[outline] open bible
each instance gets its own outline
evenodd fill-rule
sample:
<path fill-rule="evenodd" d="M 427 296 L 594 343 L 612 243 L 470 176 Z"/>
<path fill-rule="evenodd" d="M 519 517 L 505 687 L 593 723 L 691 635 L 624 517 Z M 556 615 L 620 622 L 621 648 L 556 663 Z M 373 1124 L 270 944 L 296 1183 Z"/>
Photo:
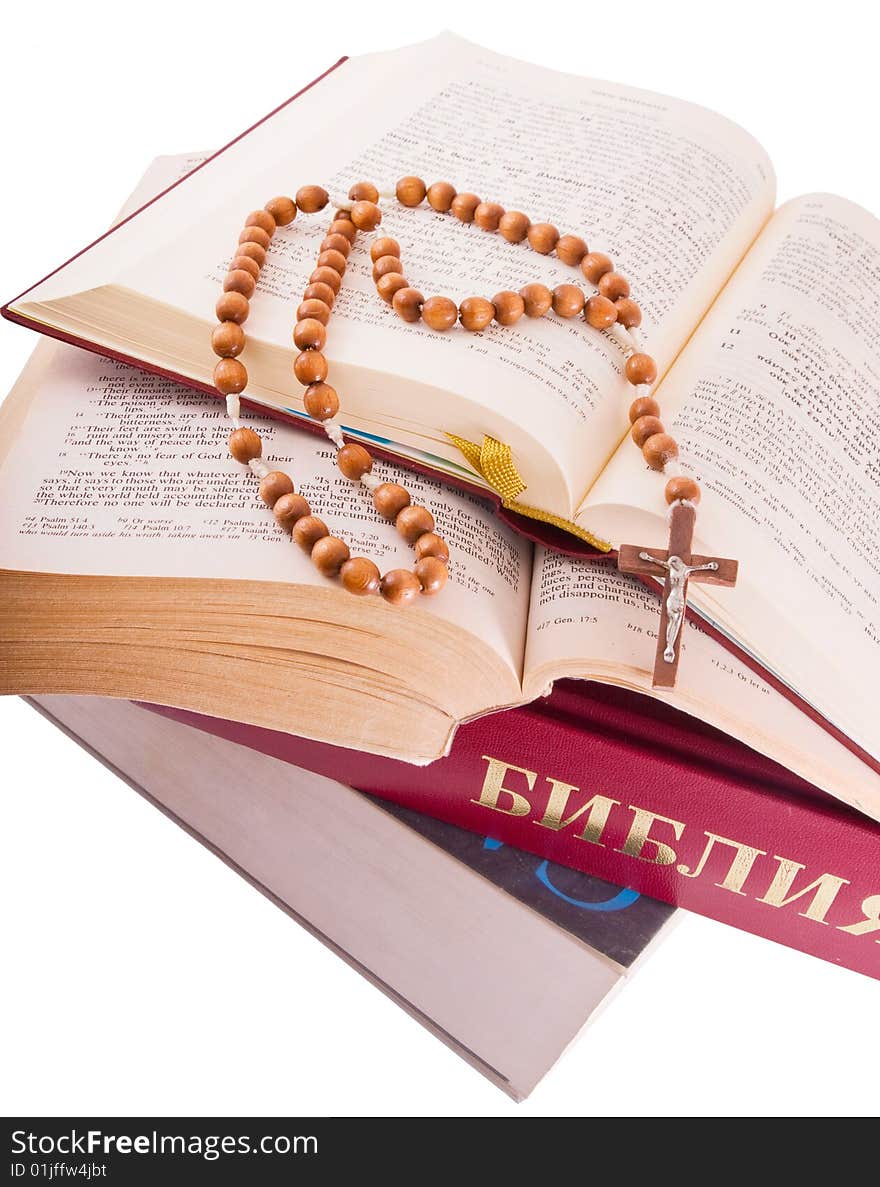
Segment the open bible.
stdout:
<path fill-rule="evenodd" d="M 690 602 L 775 681 L 772 688 L 695 628 L 686 629 L 682 687 L 665 696 L 867 811 L 880 806 L 876 785 L 880 729 L 871 701 L 880 652 L 877 434 L 880 226 L 867 212 L 828 194 L 795 199 L 774 213 L 773 168 L 756 142 L 729 121 L 683 102 L 525 66 L 444 35 L 421 47 L 346 61 L 3 311 L 9 317 L 207 389 L 213 364 L 209 343 L 214 302 L 244 210 L 313 179 L 338 189 L 366 176 L 384 182 L 403 170 L 444 178 L 586 236 L 633 278 L 647 347 L 659 362 L 666 423 L 705 491 L 694 549 L 741 558 L 736 590 L 691 589 Z M 43 657 L 19 633 L 7 666 L 10 691 L 103 691 L 164 700 L 418 760 L 441 753 L 457 720 L 538 695 L 560 676 L 586 676 L 649 691 L 654 598 L 607 564 L 579 565 L 512 532 L 478 501 L 427 478 L 405 480 L 432 511 L 453 552 L 452 580 L 434 606 L 403 614 L 337 594 L 276 532 L 226 458 L 221 408 L 157 378 L 52 350 L 31 365 L 6 413 L 12 443 L 3 472 L 4 566 L 31 575 L 5 578 L 4 613 L 17 631 L 49 632 Z M 546 319 L 473 335 L 403 325 L 374 297 L 366 251 L 353 255 L 335 310 L 330 355 L 349 435 L 490 496 L 491 488 L 453 441 L 507 443 L 525 488 L 511 505 L 518 514 L 568 529 L 570 546 L 664 545 L 662 482 L 626 439 L 628 394 L 615 345 L 582 324 Z M 432 212 L 391 208 L 382 227 L 401 242 L 411 282 L 460 296 L 566 278 L 560 265 Z M 279 233 L 248 326 L 249 395 L 302 423 L 300 392 L 290 373 L 290 313 L 324 231 L 324 220 L 304 217 Z M 329 451 L 273 419 L 261 426 L 268 458 L 291 466 L 298 485 L 355 549 L 389 557 L 401 546 L 331 467 Z M 22 687 L 22 676 L 56 683 L 77 631 L 64 624 L 78 597 L 118 608 L 94 646 L 144 643 L 147 620 L 190 634 L 191 649 L 175 671 L 138 653 L 124 679 L 92 661 L 63 687 Z M 785 700 L 784 688 L 859 750 L 864 763 Z M 235 647 L 260 649 L 261 660 L 231 676 Z M 34 486 L 36 458 L 49 485 Z"/>

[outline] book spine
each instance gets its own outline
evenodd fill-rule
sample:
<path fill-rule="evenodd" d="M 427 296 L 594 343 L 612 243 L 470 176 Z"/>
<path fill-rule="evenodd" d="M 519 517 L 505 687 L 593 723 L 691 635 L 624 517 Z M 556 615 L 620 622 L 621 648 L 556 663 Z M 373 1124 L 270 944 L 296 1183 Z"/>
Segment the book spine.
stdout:
<path fill-rule="evenodd" d="M 557 704 L 555 712 L 533 706 L 484 718 L 460 729 L 449 756 L 424 768 L 327 746 L 288 735 L 172 709 L 157 709 L 182 721 L 407 807 L 532 853 L 880 979 L 880 825 L 836 804 L 751 752 L 696 726 L 689 763 L 683 760 L 672 723 L 666 732 L 670 746 L 656 740 L 635 744 L 631 732 L 614 729 L 614 715 L 569 723 Z"/>

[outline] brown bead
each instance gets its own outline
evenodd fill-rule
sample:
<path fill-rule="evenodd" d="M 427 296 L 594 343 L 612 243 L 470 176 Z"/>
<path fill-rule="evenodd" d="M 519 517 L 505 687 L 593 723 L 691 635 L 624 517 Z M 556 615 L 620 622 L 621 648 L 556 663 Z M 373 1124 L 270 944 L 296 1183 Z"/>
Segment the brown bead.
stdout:
<path fill-rule="evenodd" d="M 237 254 L 237 258 L 243 256 L 251 259 L 261 268 L 265 265 L 267 257 L 266 250 L 258 242 L 241 242 L 236 250 Z"/>
<path fill-rule="evenodd" d="M 451 183 L 440 181 L 432 184 L 427 190 L 427 200 L 432 209 L 441 213 L 448 213 L 456 194 L 456 189 Z"/>
<path fill-rule="evenodd" d="M 414 549 L 416 557 L 420 560 L 431 556 L 441 561 L 448 561 L 449 553 L 448 547 L 442 537 L 435 532 L 426 532 L 417 539 Z"/>
<path fill-rule="evenodd" d="M 226 321 L 216 327 L 212 334 L 212 348 L 215 354 L 223 358 L 233 358 L 239 355 L 243 349 L 246 341 L 244 332 L 236 322 Z"/>
<path fill-rule="evenodd" d="M 353 244 L 357 234 L 357 229 L 352 221 L 348 217 L 336 219 L 330 224 L 328 231 L 328 235 L 332 235 L 339 234 L 346 238 L 350 244 Z"/>
<path fill-rule="evenodd" d="M 401 289 L 409 287 L 407 279 L 400 273 L 391 272 L 384 275 L 379 279 L 376 286 L 378 293 L 383 300 L 390 304 L 392 303 L 395 293 Z"/>
<path fill-rule="evenodd" d="M 630 292 L 630 286 L 626 278 L 619 273 L 611 271 L 604 274 L 598 281 L 598 291 L 612 301 L 628 297 Z"/>
<path fill-rule="evenodd" d="M 535 318 L 544 316 L 549 310 L 553 303 L 553 295 L 546 285 L 535 282 L 526 285 L 518 292 L 523 300 L 525 313 L 528 317 Z"/>
<path fill-rule="evenodd" d="M 448 569 L 445 562 L 435 557 L 429 556 L 417 561 L 414 567 L 414 573 L 420 584 L 422 593 L 427 596 L 432 596 L 440 592 L 448 580 Z"/>
<path fill-rule="evenodd" d="M 247 243 L 255 243 L 265 251 L 268 249 L 272 237 L 261 227 L 257 226 L 246 226 L 239 235 L 239 245 L 243 245 Z"/>
<path fill-rule="evenodd" d="M 636 328 L 641 324 L 642 318 L 641 309 L 635 301 L 627 297 L 615 300 L 615 305 L 617 309 L 617 322 L 626 328 Z"/>
<path fill-rule="evenodd" d="M 613 262 L 606 254 L 599 252 L 589 252 L 581 261 L 581 268 L 584 276 L 591 284 L 597 284 L 602 276 L 613 269 Z"/>
<path fill-rule="evenodd" d="M 325 535 L 318 539 L 313 546 L 311 552 L 311 558 L 317 569 L 324 575 L 330 577 L 337 576 L 342 565 L 350 559 L 350 551 L 347 545 L 342 539 L 329 535 Z"/>
<path fill-rule="evenodd" d="M 380 588 L 381 595 L 392 605 L 402 605 L 410 603 L 416 599 L 421 593 L 421 585 L 414 573 L 405 569 L 394 569 L 385 574 L 381 581 Z"/>
<path fill-rule="evenodd" d="M 265 204 L 265 209 L 270 215 L 278 226 L 286 226 L 296 218 L 297 208 L 295 202 L 290 197 L 279 196 L 272 199 Z"/>
<path fill-rule="evenodd" d="M 523 314 L 525 307 L 525 302 L 519 294 L 509 290 L 505 290 L 496 294 L 493 298 L 493 303 L 495 311 L 495 319 L 499 324 L 507 326 L 515 324 Z"/>
<path fill-rule="evenodd" d="M 425 184 L 420 178 L 413 176 L 407 176 L 398 181 L 396 187 L 396 197 L 401 204 L 407 207 L 416 207 L 424 200 L 427 192 Z"/>
<path fill-rule="evenodd" d="M 309 284 L 326 284 L 336 294 L 338 294 L 342 281 L 340 274 L 334 268 L 319 266 L 314 269 L 309 278 Z"/>
<path fill-rule="evenodd" d="M 362 201 L 367 201 L 375 203 L 379 202 L 379 190 L 371 183 L 366 181 L 357 183 L 351 187 L 348 194 L 348 198 L 353 202 Z"/>
<path fill-rule="evenodd" d="M 664 426 L 657 415 L 642 415 L 632 422 L 631 433 L 632 439 L 640 449 L 650 437 L 664 432 Z"/>
<path fill-rule="evenodd" d="M 230 435 L 228 441 L 229 450 L 235 460 L 245 464 L 261 455 L 262 445 L 261 439 L 257 433 L 251 429 L 242 427 L 234 430 Z"/>
<path fill-rule="evenodd" d="M 548 223 L 532 223 L 528 230 L 527 236 L 530 245 L 537 253 L 548 255 L 555 247 L 559 239 L 559 233 L 556 227 Z"/>
<path fill-rule="evenodd" d="M 264 476 L 259 483 L 259 495 L 269 507 L 273 507 L 281 496 L 294 493 L 294 484 L 288 475 L 281 471 L 272 471 Z"/>
<path fill-rule="evenodd" d="M 298 322 L 307 318 L 313 318 L 319 321 L 326 326 L 329 320 L 331 312 L 330 308 L 323 302 L 316 299 L 306 299 L 298 307 L 296 313 L 296 318 Z"/>
<path fill-rule="evenodd" d="M 230 265 L 230 272 L 241 269 L 248 272 L 252 276 L 255 281 L 259 279 L 260 272 L 260 268 L 255 260 L 247 256 L 237 255 L 232 261 Z"/>
<path fill-rule="evenodd" d="M 461 221 L 467 223 L 473 222 L 475 212 L 481 201 L 478 195 L 468 192 L 456 194 L 450 205 L 450 209 L 453 215 Z"/>
<path fill-rule="evenodd" d="M 627 380 L 635 386 L 653 383 L 657 377 L 657 367 L 653 358 L 645 353 L 639 352 L 630 355 L 626 362 L 625 371 Z"/>
<path fill-rule="evenodd" d="M 312 418 L 319 421 L 325 421 L 335 416 L 339 409 L 339 399 L 336 390 L 330 385 L 320 380 L 309 385 L 304 395 L 304 404 L 307 414 Z"/>
<path fill-rule="evenodd" d="M 313 300 L 318 300 L 322 302 L 330 308 L 334 304 L 336 295 L 335 290 L 330 286 L 321 282 L 310 282 L 303 292 L 303 297 L 304 301 Z"/>
<path fill-rule="evenodd" d="M 678 476 L 670 479 L 667 483 L 665 489 L 666 502 L 670 504 L 680 500 L 685 500 L 695 503 L 699 503 L 701 496 L 701 491 L 697 482 L 692 478 L 685 476 Z"/>
<path fill-rule="evenodd" d="M 586 303 L 584 316 L 589 325 L 598 329 L 608 328 L 616 322 L 617 310 L 613 303 L 607 298 L 600 295 L 596 295 L 589 298 Z"/>
<path fill-rule="evenodd" d="M 473 221 L 481 229 L 492 232 L 497 231 L 501 220 L 505 212 L 500 204 L 492 202 L 481 202 L 476 208 Z"/>
<path fill-rule="evenodd" d="M 379 593 L 381 575 L 377 566 L 366 557 L 355 557 L 347 560 L 342 564 L 339 574 L 343 587 L 349 592 L 359 596 L 372 595 Z"/>
<path fill-rule="evenodd" d="M 392 305 L 394 310 L 402 320 L 411 323 L 419 321 L 421 314 L 421 308 L 424 302 L 423 295 L 416 289 L 409 287 L 397 289 L 393 296 Z"/>
<path fill-rule="evenodd" d="M 235 358 L 227 357 L 220 359 L 213 370 L 213 382 L 219 392 L 224 395 L 241 393 L 247 385 L 248 376 L 245 366 Z"/>
<path fill-rule="evenodd" d="M 347 265 L 347 257 L 339 251 L 333 250 L 322 250 L 318 256 L 316 265 L 320 268 L 328 268 L 333 270 L 341 276 L 345 272 Z"/>
<path fill-rule="evenodd" d="M 293 539 L 306 551 L 310 553 L 318 540 L 330 534 L 324 522 L 316 515 L 309 513 L 301 518 L 297 519 L 293 527 Z"/>
<path fill-rule="evenodd" d="M 229 321 L 241 324 L 246 321 L 249 313 L 249 301 L 239 292 L 224 292 L 218 300 L 215 307 L 216 316 L 220 322 Z"/>
<path fill-rule="evenodd" d="M 423 304 L 421 313 L 422 319 L 431 329 L 438 331 L 445 331 L 454 326 L 458 318 L 458 308 L 451 299 L 443 296 L 434 296 L 427 299 Z"/>
<path fill-rule="evenodd" d="M 328 365 L 326 357 L 321 351 L 312 349 L 303 351 L 298 355 L 294 362 L 294 373 L 297 380 L 302 384 L 306 386 L 323 381 L 328 375 Z"/>
<path fill-rule="evenodd" d="M 272 236 L 276 228 L 275 219 L 266 209 L 252 211 L 245 220 L 245 227 L 256 226 L 266 232 L 268 236 Z"/>
<path fill-rule="evenodd" d="M 410 504 L 411 500 L 410 494 L 403 486 L 392 482 L 386 482 L 375 488 L 373 492 L 373 503 L 378 513 L 385 519 L 394 520 L 402 510 Z"/>
<path fill-rule="evenodd" d="M 293 336 L 295 345 L 301 350 L 308 350 L 313 349 L 322 350 L 326 342 L 326 329 L 321 322 L 313 318 L 306 318 L 296 324 Z"/>
<path fill-rule="evenodd" d="M 303 518 L 311 515 L 311 509 L 309 504 L 303 496 L 293 493 L 288 493 L 280 496 L 273 506 L 273 513 L 278 524 L 287 531 L 291 531 L 296 522 Z"/>
<path fill-rule="evenodd" d="M 521 211 L 506 211 L 500 220 L 498 229 L 502 237 L 510 243 L 521 243 L 526 237 L 531 224 L 529 218 Z"/>
<path fill-rule="evenodd" d="M 340 448 L 337 453 L 337 465 L 341 473 L 350 480 L 357 481 L 372 469 L 372 458 L 368 451 L 361 445 L 351 441 Z"/>
<path fill-rule="evenodd" d="M 387 236 L 382 236 L 375 239 L 371 245 L 370 252 L 371 260 L 375 263 L 382 258 L 386 256 L 393 256 L 400 257 L 400 244 L 394 239 Z"/>
<path fill-rule="evenodd" d="M 328 250 L 335 250 L 339 252 L 347 259 L 351 251 L 352 244 L 344 235 L 338 234 L 328 234 L 322 241 L 320 248 L 322 252 Z"/>
<path fill-rule="evenodd" d="M 403 266 L 399 257 L 394 255 L 389 255 L 378 258 L 374 264 L 372 273 L 374 282 L 378 282 L 381 277 L 389 273 L 393 273 L 402 274 Z"/>
<path fill-rule="evenodd" d="M 371 231 L 380 225 L 382 217 L 380 208 L 373 202 L 362 201 L 354 203 L 350 213 L 351 221 L 357 229 L 364 231 Z"/>
<path fill-rule="evenodd" d="M 295 197 L 297 207 L 305 213 L 314 213 L 323 209 L 329 201 L 329 196 L 326 190 L 316 185 L 309 185 L 298 188 Z"/>
<path fill-rule="evenodd" d="M 395 524 L 399 532 L 408 543 L 414 544 L 422 534 L 434 531 L 435 525 L 434 519 L 430 512 L 425 507 L 415 504 L 410 504 L 402 509 L 398 514 L 395 520 Z"/>
<path fill-rule="evenodd" d="M 469 297 L 462 301 L 459 308 L 460 321 L 464 328 L 470 331 L 481 331 L 486 329 L 494 317 L 495 311 L 493 303 L 482 297 Z"/>
<path fill-rule="evenodd" d="M 248 298 L 252 296 L 256 286 L 256 281 L 249 271 L 242 269 L 232 269 L 227 273 L 223 283 L 223 290 L 227 292 L 237 292 Z"/>
<path fill-rule="evenodd" d="M 630 404 L 629 415 L 630 424 L 632 424 L 641 417 L 646 416 L 660 417 L 660 407 L 658 402 L 652 397 L 639 397 Z"/>
<path fill-rule="evenodd" d="M 661 471 L 667 463 L 678 457 L 678 446 L 674 439 L 666 432 L 656 434 L 648 438 L 642 448 L 643 455 L 650 468 Z"/>
<path fill-rule="evenodd" d="M 558 259 L 565 264 L 572 266 L 578 265 L 587 253 L 588 248 L 584 239 L 578 236 L 568 234 L 560 237 L 556 245 L 556 254 Z"/>
<path fill-rule="evenodd" d="M 570 318 L 576 316 L 582 312 L 586 300 L 584 292 L 579 286 L 572 284 L 562 284 L 553 289 L 553 311 L 562 318 Z"/>

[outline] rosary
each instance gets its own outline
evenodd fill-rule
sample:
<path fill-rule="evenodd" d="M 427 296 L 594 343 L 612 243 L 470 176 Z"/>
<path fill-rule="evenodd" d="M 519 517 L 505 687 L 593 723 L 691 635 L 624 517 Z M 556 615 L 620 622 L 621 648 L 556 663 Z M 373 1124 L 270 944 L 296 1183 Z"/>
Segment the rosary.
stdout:
<path fill-rule="evenodd" d="M 328 362 L 323 352 L 329 319 L 358 231 L 374 232 L 381 222 L 380 193 L 370 182 L 357 183 L 336 210 L 296 314 L 294 376 L 304 387 L 304 411 L 321 426 L 336 448 L 336 462 L 342 475 L 370 490 L 377 513 L 393 523 L 416 553 L 413 569 L 395 568 L 383 574 L 371 559 L 351 556 L 347 543 L 332 534 L 284 472 L 272 469 L 262 458 L 261 436 L 241 423 L 240 394 L 247 388 L 247 370 L 239 358 L 246 344 L 243 327 L 276 227 L 289 225 L 298 213 L 315 214 L 329 205 L 329 193 L 317 185 L 304 186 L 292 197 L 277 197 L 248 215 L 215 309 L 219 324 L 212 333 L 212 349 L 219 358 L 212 377 L 234 425 L 228 445 L 234 459 L 250 468 L 259 480 L 259 493 L 277 521 L 310 556 L 317 569 L 356 596 L 379 595 L 394 606 L 437 594 L 446 583 L 449 552 L 427 508 L 412 503 L 410 494 L 400 483 L 380 481 L 372 472 L 372 456 L 360 443 L 345 441 L 337 416 L 341 405 L 336 390 L 327 382 Z M 650 468 L 661 473 L 678 458 L 677 442 L 664 430 L 658 402 L 648 392 L 658 376 L 655 361 L 640 348 L 641 309 L 630 297 L 630 286 L 606 254 L 590 251 L 580 236 L 562 234 L 550 223 L 531 223 L 528 217 L 440 181 L 429 186 L 411 175 L 398 181 L 394 195 L 402 206 L 412 208 L 426 200 L 432 209 L 518 244 L 526 240 L 532 249 L 577 269 L 598 291 L 589 297 L 578 284 L 562 283 L 552 290 L 540 282 L 497 293 L 492 299 L 474 296 L 457 303 L 444 295 L 426 298 L 405 279 L 398 242 L 385 236 L 375 238 L 370 250 L 377 293 L 405 323 L 423 322 L 434 331 L 449 331 L 458 321 L 466 331 L 481 332 L 493 322 L 510 327 L 522 317 L 539 318 L 551 312 L 564 319 L 580 316 L 594 329 L 614 332 L 627 354 L 623 372 L 637 394 L 629 409 L 632 438 Z M 617 560 L 621 571 L 665 579 L 653 683 L 656 688 L 675 686 L 689 579 L 730 586 L 736 582 L 737 561 L 690 554 L 700 488 L 692 478 L 675 474 L 665 485 L 670 531 L 667 551 L 621 545 Z"/>

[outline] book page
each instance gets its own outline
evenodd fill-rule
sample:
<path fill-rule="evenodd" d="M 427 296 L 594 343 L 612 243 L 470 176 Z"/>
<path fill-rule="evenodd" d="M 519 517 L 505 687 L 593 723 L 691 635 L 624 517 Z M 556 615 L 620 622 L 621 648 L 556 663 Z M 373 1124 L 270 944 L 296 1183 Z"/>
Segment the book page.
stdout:
<path fill-rule="evenodd" d="M 90 286 L 114 282 L 209 322 L 232 247 L 247 212 L 275 193 L 293 193 L 302 183 L 315 182 L 342 193 L 364 176 L 388 188 L 405 172 L 441 179 L 586 238 L 593 248 L 608 252 L 628 277 L 645 314 L 644 337 L 664 370 L 772 211 L 774 186 L 770 162 L 753 139 L 729 121 L 690 104 L 626 87 L 567 76 L 490 53 L 448 34 L 408 49 L 350 60 L 220 156 L 32 296 L 41 299 L 75 283 L 78 266 Z M 625 430 L 626 404 L 621 351 L 578 318 L 567 323 L 551 317 L 472 335 L 459 328 L 445 335 L 401 323 L 374 291 L 364 235 L 351 256 L 330 329 L 328 354 L 343 395 L 345 424 L 461 464 L 446 432 L 479 442 L 486 433 L 508 442 L 527 487 L 520 500 L 569 517 Z M 389 201 L 381 230 L 399 239 L 408 279 L 425 294 L 492 295 L 534 281 L 582 281 L 581 272 L 428 209 L 407 210 Z M 289 353 L 292 312 L 312 267 L 330 216 L 302 216 L 278 233 L 248 323 L 248 333 Z M 206 332 L 196 343 L 181 343 L 183 373 L 205 380 L 213 366 Z M 301 393 L 285 366 L 277 371 L 277 390 L 251 389 L 272 404 L 301 411 Z"/>
<path fill-rule="evenodd" d="M 670 430 L 679 441 L 684 464 L 699 477 L 704 492 L 697 524 L 698 552 L 739 557 L 741 577 L 733 590 L 691 584 L 690 600 L 873 757 L 880 756 L 880 717 L 876 710 L 876 682 L 880 659 L 880 221 L 845 199 L 820 194 L 797 199 L 780 209 L 658 392 Z M 626 441 L 587 502 L 587 517 L 615 539 L 662 546 L 662 479 L 645 468 L 633 446 Z"/>

